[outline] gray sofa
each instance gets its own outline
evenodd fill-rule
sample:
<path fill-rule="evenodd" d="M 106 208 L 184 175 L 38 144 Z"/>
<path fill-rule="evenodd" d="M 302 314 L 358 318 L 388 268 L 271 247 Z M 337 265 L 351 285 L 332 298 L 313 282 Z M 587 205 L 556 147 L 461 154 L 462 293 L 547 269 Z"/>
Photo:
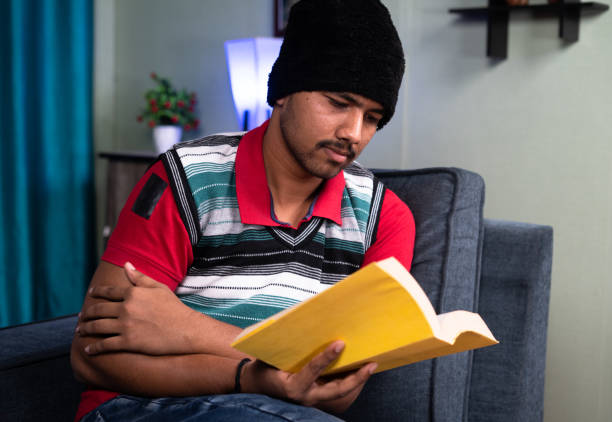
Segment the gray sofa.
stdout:
<path fill-rule="evenodd" d="M 412 273 L 422 285 L 439 313 L 457 309 L 475 310 L 480 313 L 500 342 L 496 346 L 413 364 L 374 375 L 354 404 L 342 417 L 351 421 L 488 421 L 538 421 L 542 419 L 545 355 L 552 252 L 552 228 L 545 226 L 483 219 L 484 185 L 482 178 L 476 174 L 454 167 L 404 171 L 376 171 L 378 177 L 409 205 L 415 217 L 417 233 Z M 0 419 L 14 421 L 69 421 L 73 418 L 82 386 L 73 379 L 69 362 L 69 350 L 76 318 L 70 316 L 54 320 L 0 329 Z"/>

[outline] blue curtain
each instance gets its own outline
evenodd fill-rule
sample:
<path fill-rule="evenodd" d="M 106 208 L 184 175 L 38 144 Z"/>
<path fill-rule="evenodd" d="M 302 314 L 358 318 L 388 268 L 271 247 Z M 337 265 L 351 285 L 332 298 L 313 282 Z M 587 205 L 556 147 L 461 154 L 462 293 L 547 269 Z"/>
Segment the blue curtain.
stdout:
<path fill-rule="evenodd" d="M 92 35 L 93 19 L 92 0 L 0 0 L 0 40 L 0 141 L 2 146 L 0 158 L 0 326 L 4 326 L 44 319 L 77 312 L 92 272 L 95 255 L 93 191 L 92 98 Z"/>

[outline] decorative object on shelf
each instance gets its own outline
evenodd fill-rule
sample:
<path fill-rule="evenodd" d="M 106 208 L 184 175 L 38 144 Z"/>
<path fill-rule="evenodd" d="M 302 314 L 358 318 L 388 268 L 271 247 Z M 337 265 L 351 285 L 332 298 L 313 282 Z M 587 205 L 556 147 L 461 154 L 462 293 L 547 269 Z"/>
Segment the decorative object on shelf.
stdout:
<path fill-rule="evenodd" d="M 484 16 L 487 21 L 487 56 L 499 59 L 507 59 L 508 39 L 508 26 L 510 13 L 515 10 L 527 10 L 544 14 L 549 14 L 559 19 L 559 36 L 565 42 L 569 43 L 578 41 L 580 17 L 587 12 L 594 13 L 600 13 L 609 10 L 609 5 L 597 2 L 581 2 L 577 0 L 549 0 L 547 4 L 538 4 L 530 5 L 524 0 L 489 0 L 487 7 L 453 8 L 448 12 L 467 16 Z"/>
<path fill-rule="evenodd" d="M 153 137 L 155 149 L 158 153 L 162 153 L 168 150 L 175 144 L 181 142 L 182 132 L 182 127 L 177 125 L 156 125 L 153 129 Z"/>
<path fill-rule="evenodd" d="M 194 109 L 196 102 L 196 94 L 185 89 L 178 91 L 174 89 L 169 79 L 160 77 L 154 72 L 149 75 L 156 83 L 156 87 L 145 92 L 146 106 L 142 113 L 137 117 L 138 121 L 145 122 L 153 129 L 153 136 L 156 149 L 160 153 L 165 151 L 181 140 L 182 130 L 196 129 L 199 125 L 199 120 L 195 117 Z"/>
<path fill-rule="evenodd" d="M 268 76 L 279 53 L 282 42 L 282 38 L 266 38 L 259 37 L 225 41 L 225 50 L 232 93 L 240 129 L 247 131 L 258 126 L 270 116 L 271 109 L 267 103 L 267 88 Z"/>

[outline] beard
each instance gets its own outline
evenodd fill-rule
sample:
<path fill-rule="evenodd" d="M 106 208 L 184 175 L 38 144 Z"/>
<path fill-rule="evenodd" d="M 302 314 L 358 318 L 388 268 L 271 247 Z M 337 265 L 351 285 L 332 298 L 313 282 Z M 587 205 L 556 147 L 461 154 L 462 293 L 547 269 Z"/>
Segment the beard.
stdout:
<path fill-rule="evenodd" d="M 300 148 L 299 143 L 295 141 L 294 134 L 285 120 L 281 118 L 280 125 L 281 133 L 286 146 L 294 159 L 304 171 L 316 177 L 327 180 L 334 177 L 345 168 L 352 163 L 356 156 L 351 143 L 339 140 L 323 140 L 316 143 L 313 149 L 307 150 Z M 345 155 L 346 159 L 343 163 L 339 163 L 327 158 L 323 149 L 328 148 L 339 154 Z"/>
<path fill-rule="evenodd" d="M 356 155 L 352 148 L 342 141 L 338 141 L 324 140 L 317 143 L 312 151 L 299 151 L 289 139 L 285 138 L 286 144 L 293 157 L 302 169 L 314 176 L 325 180 L 333 178 L 353 161 Z M 336 152 L 346 156 L 346 161 L 343 163 L 339 163 L 327 158 L 320 156 L 324 155 L 323 148 L 330 148 Z"/>

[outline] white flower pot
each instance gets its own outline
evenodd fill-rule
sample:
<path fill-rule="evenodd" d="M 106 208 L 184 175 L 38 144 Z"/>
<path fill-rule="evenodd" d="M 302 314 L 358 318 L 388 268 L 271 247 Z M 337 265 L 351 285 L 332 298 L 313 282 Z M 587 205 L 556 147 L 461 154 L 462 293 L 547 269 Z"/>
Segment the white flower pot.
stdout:
<path fill-rule="evenodd" d="M 157 153 L 162 153 L 168 150 L 175 144 L 181 141 L 182 132 L 182 128 L 180 126 L 172 125 L 158 125 L 153 128 L 153 135 L 155 147 Z"/>

